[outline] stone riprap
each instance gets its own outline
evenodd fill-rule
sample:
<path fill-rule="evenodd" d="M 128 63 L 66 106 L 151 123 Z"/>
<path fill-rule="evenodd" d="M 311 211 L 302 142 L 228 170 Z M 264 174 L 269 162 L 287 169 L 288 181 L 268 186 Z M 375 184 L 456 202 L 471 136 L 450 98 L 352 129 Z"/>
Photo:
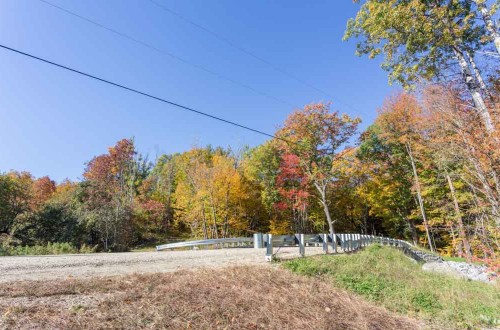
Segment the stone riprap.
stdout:
<path fill-rule="evenodd" d="M 483 265 L 479 265 L 471 264 L 465 262 L 445 261 L 439 262 L 429 262 L 425 263 L 422 267 L 423 270 L 436 272 L 452 276 L 457 278 L 461 278 L 489 283 L 492 283 L 496 281 L 496 277 L 494 273 L 488 271 L 487 267 Z"/>

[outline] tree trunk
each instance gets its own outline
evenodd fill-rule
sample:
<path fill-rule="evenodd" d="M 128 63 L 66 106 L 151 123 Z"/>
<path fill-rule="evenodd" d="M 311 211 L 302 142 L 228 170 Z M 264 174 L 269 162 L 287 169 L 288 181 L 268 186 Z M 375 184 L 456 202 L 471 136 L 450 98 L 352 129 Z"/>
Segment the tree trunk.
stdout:
<path fill-rule="evenodd" d="M 472 74 L 468 63 L 462 51 L 458 47 L 454 47 L 453 49 L 457 60 L 460 66 L 465 84 L 471 95 L 475 106 L 477 110 L 488 133 L 494 132 L 494 126 L 490 114 L 487 109 L 478 83 L 476 78 Z"/>
<path fill-rule="evenodd" d="M 203 229 L 204 239 L 208 239 L 207 223 L 205 211 L 205 203 L 203 203 L 202 206 L 202 211 Z"/>
<path fill-rule="evenodd" d="M 418 246 L 418 236 L 415 225 L 414 221 L 412 219 L 408 219 L 407 221 L 409 226 L 412 239 L 413 242 L 415 246 Z"/>
<path fill-rule="evenodd" d="M 459 207 L 454 187 L 451 179 L 448 173 L 446 171 L 446 178 L 450 189 L 454 207 L 458 226 L 459 230 L 459 235 L 462 242 L 466 257 L 468 263 L 472 262 L 472 253 L 470 245 L 468 240 L 466 234 L 461 213 Z"/>
<path fill-rule="evenodd" d="M 335 243 L 336 240 L 336 236 L 334 227 L 334 223 L 331 217 L 326 196 L 326 183 L 322 183 L 320 184 L 315 182 L 314 185 L 317 189 L 319 193 L 320 197 L 319 199 L 324 211 L 325 215 L 329 228 L 330 235 L 332 235 L 332 239 Z M 334 242 L 333 247 L 334 245 L 334 252 L 337 253 L 337 249 L 336 248 L 337 246 Z"/>
<path fill-rule="evenodd" d="M 474 73 L 476 79 L 478 83 L 480 88 L 485 96 L 491 97 L 486 84 L 484 80 L 478 67 L 477 66 L 473 57 L 470 53 L 469 51 L 464 51 L 464 53 L 470 63 Z"/>
<path fill-rule="evenodd" d="M 406 149 L 410 158 L 411 163 L 416 186 L 418 202 L 422 217 L 429 245 L 431 252 L 434 252 L 434 249 L 431 238 L 428 224 L 427 219 L 425 212 L 423 200 L 421 193 L 421 189 L 418 174 L 416 168 L 415 162 L 413 156 L 410 145 L 406 143 Z"/>
<path fill-rule="evenodd" d="M 500 56 L 500 34 L 496 28 L 495 24 L 492 18 L 486 5 L 486 1 L 484 0 L 474 0 L 478 8 L 481 13 L 486 28 L 489 34 L 492 38 L 496 49 Z"/>

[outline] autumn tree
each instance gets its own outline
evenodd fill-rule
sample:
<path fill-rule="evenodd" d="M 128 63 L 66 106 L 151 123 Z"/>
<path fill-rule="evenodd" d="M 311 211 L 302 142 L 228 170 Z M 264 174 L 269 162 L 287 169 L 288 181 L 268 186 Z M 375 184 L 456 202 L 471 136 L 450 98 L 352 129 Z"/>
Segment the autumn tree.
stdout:
<path fill-rule="evenodd" d="M 396 236 L 401 234 L 405 237 L 410 237 L 414 244 L 418 244 L 419 239 L 416 225 L 416 221 L 413 211 L 416 206 L 414 195 L 412 189 L 414 180 L 411 167 L 407 160 L 405 148 L 401 145 L 388 143 L 384 137 L 382 128 L 375 123 L 362 134 L 360 145 L 357 150 L 357 156 L 370 179 L 364 185 L 365 193 L 372 213 L 386 221 L 385 226 L 388 232 Z"/>
<path fill-rule="evenodd" d="M 307 176 L 303 171 L 299 157 L 295 154 L 286 153 L 281 158 L 279 172 L 276 178 L 276 185 L 279 196 L 279 201 L 275 205 L 276 209 L 283 211 L 289 209 L 293 220 L 293 232 L 298 233 L 307 232 L 309 227 L 308 214 L 308 209 L 310 197 L 309 190 L 310 184 Z"/>
<path fill-rule="evenodd" d="M 41 207 L 45 202 L 51 198 L 56 191 L 56 183 L 47 176 L 44 176 L 33 181 L 32 186 L 33 197 L 32 204 L 33 202 L 33 207 L 37 209 Z"/>
<path fill-rule="evenodd" d="M 427 237 L 427 241 L 431 251 L 434 251 L 429 225 L 425 208 L 420 176 L 418 168 L 419 164 L 415 153 L 418 152 L 417 148 L 422 144 L 421 141 L 422 134 L 419 128 L 419 122 L 422 109 L 415 98 L 409 94 L 403 93 L 387 101 L 377 119 L 377 123 L 382 131 L 382 138 L 387 140 L 388 143 L 400 145 L 404 150 L 410 164 L 414 180 L 414 185 L 417 197 L 418 205 Z"/>
<path fill-rule="evenodd" d="M 335 177 L 332 166 L 340 154 L 341 150 L 355 133 L 360 120 L 337 112 L 330 112 L 330 105 L 320 103 L 308 105 L 303 109 L 293 112 L 286 120 L 283 127 L 275 134 L 283 141 L 280 145 L 283 150 L 283 155 L 292 155 L 297 157 L 297 166 L 314 189 L 318 200 L 323 209 L 330 233 L 334 235 L 334 221 L 331 216 L 328 194 Z"/>
<path fill-rule="evenodd" d="M 149 170 L 149 163 L 136 153 L 133 139 L 124 139 L 117 142 L 116 146 L 108 148 L 108 153 L 95 157 L 89 162 L 83 175 L 87 184 L 83 186 L 85 191 L 80 194 L 83 209 L 87 217 L 89 225 L 95 228 L 99 233 L 100 239 L 105 250 L 112 249 L 122 250 L 126 249 L 133 238 L 131 218 L 134 204 L 134 200 L 141 182 L 145 179 Z"/>

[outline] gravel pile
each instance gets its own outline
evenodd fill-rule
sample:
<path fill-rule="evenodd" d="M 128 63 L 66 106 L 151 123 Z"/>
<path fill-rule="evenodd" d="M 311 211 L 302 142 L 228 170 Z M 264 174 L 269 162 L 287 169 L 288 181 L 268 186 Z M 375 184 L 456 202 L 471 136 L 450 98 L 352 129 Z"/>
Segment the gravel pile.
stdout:
<path fill-rule="evenodd" d="M 486 266 L 470 264 L 464 262 L 446 261 L 441 262 L 431 262 L 425 263 L 422 267 L 423 270 L 436 272 L 452 276 L 454 277 L 461 278 L 489 283 L 493 283 L 496 279 L 495 274 L 489 272 Z"/>
<path fill-rule="evenodd" d="M 467 279 L 474 280 L 490 283 L 490 279 L 493 275 L 492 273 L 488 272 L 487 267 L 483 265 L 478 265 L 470 264 L 465 262 L 445 261 L 445 263 L 453 269 L 464 275 Z"/>

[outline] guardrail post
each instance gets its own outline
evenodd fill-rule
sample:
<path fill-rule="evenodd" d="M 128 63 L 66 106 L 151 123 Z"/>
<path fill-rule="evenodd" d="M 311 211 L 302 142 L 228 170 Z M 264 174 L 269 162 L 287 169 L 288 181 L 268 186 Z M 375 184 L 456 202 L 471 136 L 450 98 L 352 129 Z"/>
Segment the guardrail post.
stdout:
<path fill-rule="evenodd" d="M 254 233 L 254 243 L 253 241 L 254 247 L 255 249 L 259 249 L 264 247 L 263 240 L 263 234 L 261 233 Z"/>
<path fill-rule="evenodd" d="M 328 234 L 323 234 L 321 235 L 322 239 L 323 247 L 323 251 L 326 255 L 327 254 L 329 253 L 328 248 Z"/>
<path fill-rule="evenodd" d="M 273 255 L 273 249 L 272 238 L 272 234 L 267 234 L 266 251 L 266 255 L 265 257 L 266 261 L 272 261 Z"/>
<path fill-rule="evenodd" d="M 336 255 L 337 251 L 338 253 L 337 248 L 337 235 L 335 234 L 333 235 L 332 236 L 332 243 L 333 251 Z"/>
<path fill-rule="evenodd" d="M 299 253 L 303 258 L 305 255 L 305 235 L 303 234 L 299 234 Z"/>

